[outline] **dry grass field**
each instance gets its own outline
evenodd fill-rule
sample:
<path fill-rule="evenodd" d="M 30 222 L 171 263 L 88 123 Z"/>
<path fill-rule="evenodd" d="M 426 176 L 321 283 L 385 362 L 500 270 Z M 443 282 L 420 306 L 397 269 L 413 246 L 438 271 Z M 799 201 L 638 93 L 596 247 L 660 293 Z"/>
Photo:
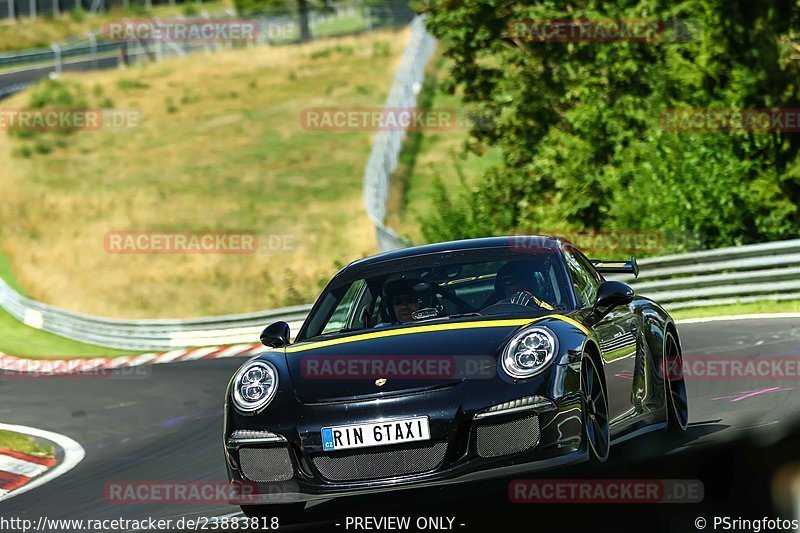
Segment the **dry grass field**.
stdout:
<path fill-rule="evenodd" d="M 5 109 L 35 105 L 37 93 L 68 92 L 84 106 L 138 110 L 140 125 L 126 129 L 37 134 L 29 138 L 0 131 L 0 203 L 0 236 L 11 273 L 31 297 L 74 311 L 116 317 L 182 317 L 251 311 L 311 301 L 322 285 L 342 264 L 375 251 L 374 232 L 363 210 L 361 180 L 373 132 L 309 131 L 301 125 L 302 110 L 313 107 L 375 107 L 383 103 L 408 35 L 404 30 L 321 41 L 297 47 L 262 47 L 191 56 L 119 71 L 69 75 L 2 102 Z M 292 237 L 294 249 L 252 254 L 191 254 L 173 255 L 109 254 L 103 244 L 108 231 L 155 231 L 240 230 Z"/>

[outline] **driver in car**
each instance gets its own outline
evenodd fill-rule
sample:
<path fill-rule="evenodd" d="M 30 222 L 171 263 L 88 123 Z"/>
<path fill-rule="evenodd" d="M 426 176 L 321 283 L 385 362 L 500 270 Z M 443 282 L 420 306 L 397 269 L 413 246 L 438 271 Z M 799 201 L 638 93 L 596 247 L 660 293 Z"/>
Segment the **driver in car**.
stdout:
<path fill-rule="evenodd" d="M 390 321 L 378 323 L 375 327 L 403 324 L 414 321 L 413 313 L 429 306 L 432 296 L 429 288 L 425 282 L 415 282 L 404 279 L 399 279 L 383 284 L 382 295 L 384 301 L 388 303 L 387 308 Z"/>
<path fill-rule="evenodd" d="M 495 303 L 500 304 L 510 303 L 525 306 L 537 306 L 541 308 L 552 310 L 552 306 L 538 298 L 536 294 L 535 266 L 525 261 L 512 261 L 503 266 L 497 273 L 495 281 L 495 290 L 499 300 Z"/>

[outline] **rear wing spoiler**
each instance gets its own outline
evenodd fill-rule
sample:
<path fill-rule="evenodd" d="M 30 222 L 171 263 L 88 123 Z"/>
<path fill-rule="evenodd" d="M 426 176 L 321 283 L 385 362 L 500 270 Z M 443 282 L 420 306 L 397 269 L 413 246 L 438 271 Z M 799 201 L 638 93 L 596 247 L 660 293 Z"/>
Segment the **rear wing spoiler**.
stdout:
<path fill-rule="evenodd" d="M 637 263 L 635 257 L 631 256 L 629 261 L 596 260 L 591 260 L 591 262 L 595 267 L 597 271 L 604 274 L 621 273 L 633 274 L 637 278 L 639 273 L 639 268 Z"/>

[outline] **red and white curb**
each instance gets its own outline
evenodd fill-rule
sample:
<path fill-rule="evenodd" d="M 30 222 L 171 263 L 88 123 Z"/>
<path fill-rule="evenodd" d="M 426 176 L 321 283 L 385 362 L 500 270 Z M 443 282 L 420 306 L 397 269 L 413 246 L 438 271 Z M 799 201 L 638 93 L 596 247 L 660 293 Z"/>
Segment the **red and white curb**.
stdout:
<path fill-rule="evenodd" d="M 0 370 L 25 373 L 65 374 L 112 369 L 178 362 L 225 358 L 237 356 L 254 356 L 265 350 L 264 345 L 259 344 L 242 344 L 230 346 L 220 346 L 168 351 L 164 353 L 152 353 L 130 356 L 107 358 L 102 357 L 92 358 L 63 360 L 33 359 L 18 357 L 0 353 Z"/>
<path fill-rule="evenodd" d="M 0 451 L 0 501 L 19 495 L 62 475 L 79 464 L 85 456 L 85 451 L 80 444 L 67 436 L 41 429 L 24 426 L 0 423 L 0 430 L 4 430 L 44 439 L 53 443 L 59 448 L 63 456 L 58 464 L 55 459 L 42 458 L 4 449 Z"/>
<path fill-rule="evenodd" d="M 44 473 L 56 464 L 55 458 L 39 457 L 7 449 L 0 449 L 0 497 L 4 496 L 14 489 L 17 489 L 27 484 L 34 478 Z"/>

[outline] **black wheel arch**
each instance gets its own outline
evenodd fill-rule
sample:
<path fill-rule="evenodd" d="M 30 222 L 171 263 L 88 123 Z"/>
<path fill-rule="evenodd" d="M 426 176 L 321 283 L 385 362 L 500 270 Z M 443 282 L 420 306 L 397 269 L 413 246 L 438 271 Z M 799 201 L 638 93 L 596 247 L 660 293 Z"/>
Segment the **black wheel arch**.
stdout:
<path fill-rule="evenodd" d="M 680 341 L 674 320 L 665 309 L 651 300 L 643 298 L 638 301 L 637 310 L 641 318 L 640 336 L 641 347 L 645 356 L 644 360 L 645 378 L 648 384 L 648 396 L 645 400 L 647 405 L 654 409 L 666 409 L 666 380 L 665 371 L 667 363 L 665 359 L 666 347 L 666 332 L 672 333 L 680 347 Z"/>

